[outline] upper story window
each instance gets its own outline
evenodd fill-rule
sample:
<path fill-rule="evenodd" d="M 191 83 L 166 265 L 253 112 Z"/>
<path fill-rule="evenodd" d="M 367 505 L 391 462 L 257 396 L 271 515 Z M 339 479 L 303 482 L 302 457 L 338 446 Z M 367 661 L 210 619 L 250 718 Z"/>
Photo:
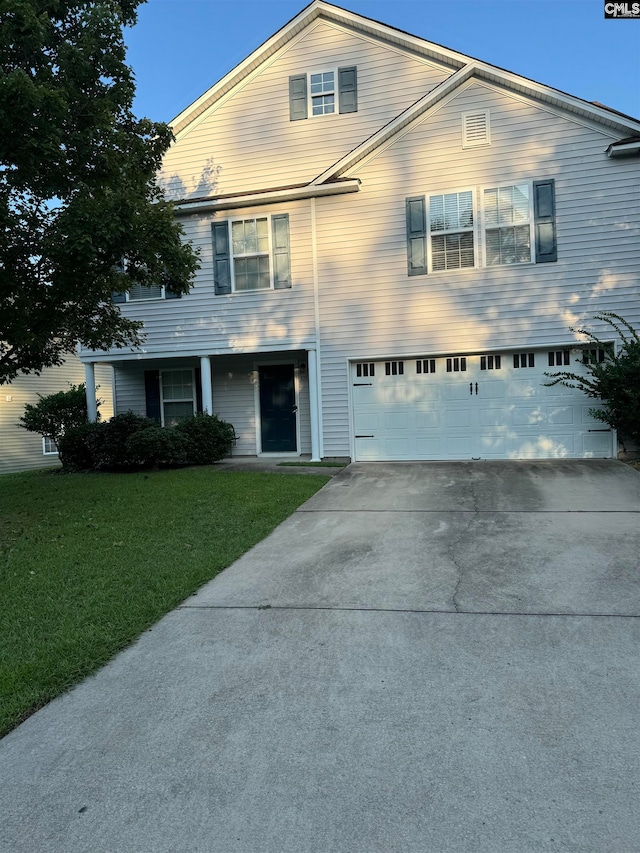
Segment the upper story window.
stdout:
<path fill-rule="evenodd" d="M 231 225 L 234 290 L 240 291 L 267 288 L 271 287 L 270 247 L 269 243 L 268 220 L 264 218 L 233 221 Z"/>
<path fill-rule="evenodd" d="M 181 298 L 181 294 L 175 294 L 167 292 L 163 286 L 157 285 L 144 286 L 139 284 L 134 284 L 128 292 L 112 293 L 112 303 L 121 304 L 127 302 L 152 301 Z"/>
<path fill-rule="evenodd" d="M 335 71 L 329 71 L 310 75 L 310 86 L 311 112 L 313 116 L 327 114 L 335 112 Z"/>
<path fill-rule="evenodd" d="M 489 266 L 531 262 L 531 257 L 533 212 L 531 208 L 531 196 L 529 183 L 484 189 L 484 217 L 486 265 Z"/>
<path fill-rule="evenodd" d="M 291 288 L 289 233 L 289 214 L 279 214 L 252 218 L 238 219 L 212 223 L 215 293 L 219 295 L 237 292 L 272 289 Z"/>
<path fill-rule="evenodd" d="M 555 213 L 555 181 L 549 180 L 528 182 L 470 190 L 406 198 L 406 213 L 408 272 L 409 276 L 474 267 L 479 264 L 489 267 L 529 263 L 556 262 L 557 248 Z"/>
<path fill-rule="evenodd" d="M 475 266 L 474 249 L 474 234 L 473 193 L 469 191 L 429 196 L 430 259 L 433 271 L 456 269 Z"/>
<path fill-rule="evenodd" d="M 357 68 L 353 66 L 335 69 L 325 69 L 289 77 L 289 90 L 290 120 L 293 121 L 337 113 L 341 114 L 357 112 L 358 108 L 357 85 Z"/>
<path fill-rule="evenodd" d="M 121 304 L 127 302 L 152 301 L 157 300 L 181 298 L 181 294 L 175 294 L 167 292 L 163 285 L 144 285 L 134 282 L 127 292 L 112 292 L 111 301 L 116 304 Z M 127 262 L 124 258 L 117 266 L 118 271 L 123 272 L 127 269 Z"/>

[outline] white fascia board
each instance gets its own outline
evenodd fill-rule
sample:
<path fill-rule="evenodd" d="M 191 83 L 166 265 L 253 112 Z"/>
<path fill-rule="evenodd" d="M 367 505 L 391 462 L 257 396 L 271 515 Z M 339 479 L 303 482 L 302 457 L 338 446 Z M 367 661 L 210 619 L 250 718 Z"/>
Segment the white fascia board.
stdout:
<path fill-rule="evenodd" d="M 617 143 L 613 143 L 606 149 L 607 156 L 611 158 L 624 157 L 640 153 L 640 138 L 635 141 Z"/>
<path fill-rule="evenodd" d="M 339 161 L 315 179 L 312 184 L 320 184 L 329 179 L 339 177 L 411 123 L 472 78 L 495 84 L 505 89 L 596 123 L 626 134 L 630 130 L 640 133 L 640 121 L 625 117 L 577 98 L 483 63 L 472 62 L 457 71 Z"/>
<path fill-rule="evenodd" d="M 253 193 L 224 198 L 188 201 L 175 203 L 175 211 L 176 215 L 221 210 L 229 210 L 248 207 L 320 197 L 345 194 L 358 192 L 360 188 L 360 182 L 358 178 L 349 180 L 317 186 L 312 184 L 294 188 Z"/>

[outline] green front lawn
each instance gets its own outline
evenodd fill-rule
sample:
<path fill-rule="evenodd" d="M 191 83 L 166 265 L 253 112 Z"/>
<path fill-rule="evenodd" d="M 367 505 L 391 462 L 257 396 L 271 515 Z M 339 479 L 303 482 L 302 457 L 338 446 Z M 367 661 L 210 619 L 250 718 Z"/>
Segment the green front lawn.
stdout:
<path fill-rule="evenodd" d="M 263 538 L 328 480 L 324 475 L 294 477 L 276 473 L 217 472 L 213 466 L 151 473 L 62 475 L 46 472 L 0 476 L 0 737 L 47 702 L 98 668 L 165 614 Z"/>

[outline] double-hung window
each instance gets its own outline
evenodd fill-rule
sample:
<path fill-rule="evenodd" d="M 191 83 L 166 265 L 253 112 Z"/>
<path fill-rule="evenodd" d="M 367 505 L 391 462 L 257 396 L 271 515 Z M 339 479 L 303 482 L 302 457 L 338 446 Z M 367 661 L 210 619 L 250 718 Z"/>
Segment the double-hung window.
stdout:
<path fill-rule="evenodd" d="M 291 288 L 289 236 L 289 214 L 278 214 L 251 218 L 233 219 L 226 222 L 214 222 L 212 226 L 214 261 L 214 275 L 215 291 L 217 295 L 235 292 Z"/>
<path fill-rule="evenodd" d="M 193 416 L 196 410 L 196 402 L 194 373 L 193 369 L 162 371 L 160 384 L 163 426 L 173 426 L 181 420 Z"/>
<path fill-rule="evenodd" d="M 471 190 L 461 192 L 433 195 L 429 197 L 429 241 L 431 269 L 437 271 L 475 267 L 474 244 L 474 227 L 473 194 Z"/>
<path fill-rule="evenodd" d="M 43 437 L 42 439 L 43 455 L 58 455 L 58 450 L 57 445 L 53 439 L 49 437 Z"/>
<path fill-rule="evenodd" d="M 314 73 L 310 74 L 310 84 L 311 114 L 315 116 L 335 113 L 335 71 L 326 71 L 324 72 Z"/>
<path fill-rule="evenodd" d="M 236 291 L 267 289 L 271 287 L 270 251 L 268 222 L 267 217 L 234 221 L 231 225 L 234 287 Z"/>
<path fill-rule="evenodd" d="M 485 189 L 483 195 L 484 217 L 485 261 L 487 266 L 506 265 L 531 262 L 532 226 L 531 192 L 529 183 Z"/>
<path fill-rule="evenodd" d="M 409 276 L 481 266 L 490 267 L 532 263 L 539 264 L 557 261 L 555 183 L 553 179 L 548 179 L 467 190 L 406 198 L 406 215 L 408 272 Z"/>
<path fill-rule="evenodd" d="M 290 120 L 295 121 L 327 115 L 353 113 L 358 111 L 358 99 L 357 66 L 324 69 L 289 77 L 289 98 Z"/>

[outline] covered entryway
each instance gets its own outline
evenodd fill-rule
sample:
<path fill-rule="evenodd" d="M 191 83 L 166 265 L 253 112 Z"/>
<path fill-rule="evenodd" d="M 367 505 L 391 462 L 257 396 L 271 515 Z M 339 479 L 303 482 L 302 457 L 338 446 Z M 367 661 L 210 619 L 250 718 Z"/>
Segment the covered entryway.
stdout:
<path fill-rule="evenodd" d="M 351 372 L 355 461 L 482 459 L 606 458 L 614 456 L 614 437 L 612 431 L 588 413 L 598 402 L 577 391 L 558 385 L 547 388 L 545 372 L 564 369 L 581 370 L 579 350 L 558 349 L 432 357 L 351 363 Z"/>

